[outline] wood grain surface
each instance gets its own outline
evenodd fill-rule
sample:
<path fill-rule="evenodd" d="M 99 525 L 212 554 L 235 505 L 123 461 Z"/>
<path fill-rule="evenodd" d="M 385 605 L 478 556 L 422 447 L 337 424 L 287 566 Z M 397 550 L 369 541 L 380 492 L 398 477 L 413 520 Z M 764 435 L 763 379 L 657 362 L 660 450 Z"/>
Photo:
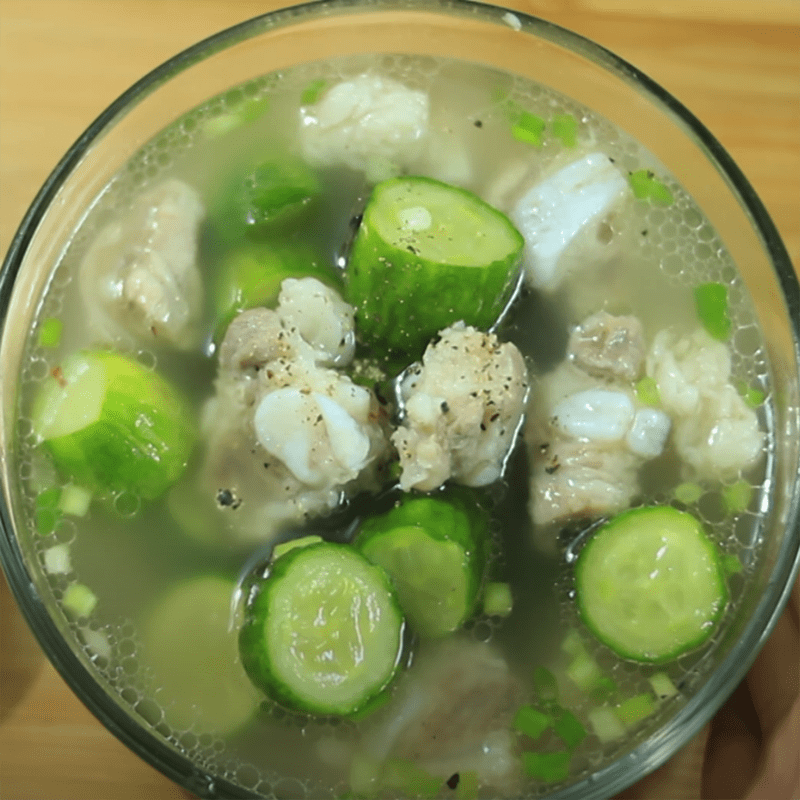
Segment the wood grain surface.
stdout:
<path fill-rule="evenodd" d="M 800 264 L 800 4 L 795 0 L 516 0 L 505 5 L 548 19 L 592 38 L 642 69 L 698 115 L 737 161 L 765 203 L 783 237 L 795 265 Z M 220 29 L 285 4 L 269 0 L 0 0 L 0 251 L 4 254 L 26 209 L 49 172 L 86 126 L 135 80 L 179 50 Z M 164 800 L 188 795 L 130 752 L 99 724 L 73 695 L 42 655 L 24 624 L 2 579 L 0 650 L 0 797 L 4 800 Z"/>

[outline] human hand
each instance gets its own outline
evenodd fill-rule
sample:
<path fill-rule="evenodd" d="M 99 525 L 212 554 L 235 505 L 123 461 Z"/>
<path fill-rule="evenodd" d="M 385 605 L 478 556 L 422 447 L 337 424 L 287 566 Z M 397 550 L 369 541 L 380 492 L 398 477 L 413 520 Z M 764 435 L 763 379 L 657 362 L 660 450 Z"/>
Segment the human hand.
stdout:
<path fill-rule="evenodd" d="M 713 719 L 695 738 L 664 765 L 618 796 L 616 800 L 732 800 L 797 800 L 800 796 L 800 577 L 795 584 L 786 607 L 770 637 L 743 681 Z"/>

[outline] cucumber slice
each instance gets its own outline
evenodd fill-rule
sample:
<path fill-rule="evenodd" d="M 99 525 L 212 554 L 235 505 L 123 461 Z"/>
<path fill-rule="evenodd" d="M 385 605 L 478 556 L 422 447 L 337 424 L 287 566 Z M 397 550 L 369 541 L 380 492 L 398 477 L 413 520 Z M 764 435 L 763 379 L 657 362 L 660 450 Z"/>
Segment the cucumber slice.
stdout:
<path fill-rule="evenodd" d="M 232 606 L 236 585 L 233 581 L 214 576 L 204 576 L 179 584 L 162 597 L 143 626 L 141 658 L 151 674 L 156 696 L 163 710 L 164 720 L 178 732 L 197 727 L 200 731 L 226 736 L 240 729 L 255 713 L 261 700 L 261 695 L 248 679 L 239 659 L 236 628 L 231 623 Z"/>
<path fill-rule="evenodd" d="M 487 514 L 475 503 L 470 503 L 454 493 L 447 496 L 406 498 L 397 506 L 385 514 L 365 521 L 354 543 L 370 561 L 381 566 L 388 572 L 396 586 L 401 606 L 413 630 L 425 638 L 441 637 L 459 628 L 474 611 L 485 568 L 489 526 Z"/>
<path fill-rule="evenodd" d="M 229 181 L 223 192 L 210 203 L 208 226 L 213 236 L 218 242 L 229 244 L 251 237 L 262 238 L 277 227 L 296 220 L 319 194 L 321 189 L 317 176 L 305 163 L 295 158 L 286 157 L 261 163 L 238 171 Z"/>
<path fill-rule="evenodd" d="M 220 342 L 231 320 L 241 311 L 260 306 L 275 308 L 283 280 L 289 278 L 314 277 L 341 292 L 341 281 L 331 267 L 326 269 L 320 257 L 310 246 L 278 247 L 271 244 L 251 243 L 224 254 L 215 274 L 215 284 L 213 292 L 214 322 L 214 340 Z"/>
<path fill-rule="evenodd" d="M 242 662 L 253 683 L 279 704 L 294 710 L 319 715 L 353 716 L 374 703 L 389 685 L 398 670 L 403 642 L 404 620 L 388 576 L 349 545 L 321 542 L 291 549 L 273 563 L 268 578 L 262 582 L 247 607 L 239 641 Z"/>
<path fill-rule="evenodd" d="M 353 243 L 346 272 L 346 298 L 357 310 L 357 329 L 364 344 L 373 348 L 376 356 L 388 361 L 402 355 L 407 363 L 418 358 L 435 334 L 459 320 L 483 330 L 496 322 L 514 291 L 525 241 L 507 217 L 472 193 L 425 177 L 406 177 L 389 179 L 376 186 L 365 209 L 361 225 Z"/>
<path fill-rule="evenodd" d="M 576 564 L 576 593 L 578 608 L 584 623 L 598 639 L 623 657 L 642 662 L 662 663 L 700 645 L 710 636 L 726 605 L 728 595 L 717 549 L 694 516 L 671 507 L 649 507 L 624 512 L 600 528 L 582 551 Z"/>
<path fill-rule="evenodd" d="M 68 357 L 43 383 L 33 403 L 32 416 L 35 432 L 50 451 L 57 467 L 80 484 L 95 489 L 131 492 L 146 500 L 153 500 L 180 478 L 195 440 L 195 432 L 189 407 L 177 391 L 162 377 L 130 358 L 110 351 L 82 351 Z"/>

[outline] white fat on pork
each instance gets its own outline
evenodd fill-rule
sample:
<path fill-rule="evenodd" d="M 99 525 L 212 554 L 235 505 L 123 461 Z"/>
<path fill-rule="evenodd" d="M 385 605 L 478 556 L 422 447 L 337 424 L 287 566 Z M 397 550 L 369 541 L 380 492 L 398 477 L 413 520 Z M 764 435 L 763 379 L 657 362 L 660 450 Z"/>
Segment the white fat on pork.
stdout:
<path fill-rule="evenodd" d="M 629 183 L 605 153 L 591 153 L 571 163 L 537 183 L 523 194 L 512 210 L 511 217 L 525 239 L 524 269 L 526 281 L 531 287 L 550 292 L 556 290 L 568 274 L 575 270 L 606 263 L 614 253 L 613 234 L 609 221 L 630 195 Z"/>
<path fill-rule="evenodd" d="M 519 758 L 516 754 L 516 738 L 510 731 L 511 719 L 524 700 L 523 688 L 502 656 L 489 645 L 455 637 L 431 644 L 416 655 L 412 666 L 401 678 L 394 697 L 384 710 L 377 714 L 366 728 L 362 740 L 362 749 L 369 758 L 379 762 L 392 758 L 409 759 L 444 782 L 454 773 L 474 771 L 483 786 L 497 790 L 505 796 L 519 791 L 521 778 Z"/>
<path fill-rule="evenodd" d="M 388 414 L 371 391 L 355 384 L 339 370 L 325 366 L 337 352 L 340 332 L 351 330 L 353 311 L 333 290 L 326 290 L 326 314 L 337 314 L 336 336 L 330 340 L 313 326 L 298 321 L 293 307 L 299 282 L 288 278 L 282 285 L 277 310 L 258 308 L 243 312 L 233 319 L 220 346 L 216 393 L 204 412 L 202 428 L 206 441 L 206 452 L 200 478 L 206 492 L 225 499 L 219 504 L 224 524 L 234 542 L 275 541 L 287 526 L 335 509 L 348 494 L 377 487 L 377 473 L 388 455 Z M 343 367 L 352 359 L 352 353 L 341 358 Z M 336 346 L 321 346 L 320 340 Z"/>
<path fill-rule="evenodd" d="M 755 411 L 747 405 L 731 382 L 731 356 L 727 345 L 714 339 L 702 328 L 682 337 L 672 330 L 662 330 L 655 337 L 646 360 L 647 374 L 656 382 L 663 408 L 673 417 L 675 447 L 681 459 L 696 471 L 697 477 L 714 478 L 731 477 L 755 464 L 762 455 L 765 437 L 759 426 Z"/>
<path fill-rule="evenodd" d="M 91 326 L 98 336 L 109 341 L 130 344 L 134 341 L 165 341 L 182 349 L 195 345 L 202 308 L 203 289 L 197 262 L 197 245 L 199 224 L 205 213 L 197 191 L 178 179 L 169 179 L 137 198 L 127 215 L 101 229 L 82 261 L 79 274 L 80 288 Z"/>
<path fill-rule="evenodd" d="M 302 106 L 300 110 L 299 141 L 304 156 L 310 163 L 325 166 L 346 166 L 366 173 L 374 179 L 381 179 L 400 173 L 405 165 L 414 160 L 422 151 L 429 120 L 429 99 L 427 93 L 412 89 L 393 79 L 371 74 L 363 74 L 334 85 L 326 91 L 318 102 Z"/>
<path fill-rule="evenodd" d="M 530 495 L 530 514 L 535 524 L 540 525 L 620 511 L 629 506 L 639 491 L 638 470 L 645 461 L 659 456 L 665 448 L 672 426 L 669 414 L 663 410 L 640 405 L 633 388 L 643 366 L 644 348 L 640 322 L 635 317 L 623 316 L 617 317 L 602 312 L 588 318 L 572 332 L 565 361 L 541 379 L 531 400 L 524 436 L 531 464 Z"/>
<path fill-rule="evenodd" d="M 298 279 L 285 279 L 281 285 L 277 310 L 281 322 L 286 329 L 296 328 L 303 341 L 309 344 L 313 350 L 313 358 L 317 363 L 329 366 L 345 365 L 351 362 L 355 351 L 354 308 L 342 300 L 338 292 L 314 278 L 309 277 Z"/>
<path fill-rule="evenodd" d="M 399 453 L 402 470 L 400 484 L 403 489 L 433 490 L 449 479 L 470 486 L 488 485 L 500 477 L 521 423 L 528 389 L 527 370 L 519 350 L 512 343 L 501 343 L 495 335 L 482 332 L 459 322 L 441 332 L 438 340 L 427 347 L 421 363 L 408 371 L 399 388 L 404 408 L 403 423 L 391 437 Z"/>

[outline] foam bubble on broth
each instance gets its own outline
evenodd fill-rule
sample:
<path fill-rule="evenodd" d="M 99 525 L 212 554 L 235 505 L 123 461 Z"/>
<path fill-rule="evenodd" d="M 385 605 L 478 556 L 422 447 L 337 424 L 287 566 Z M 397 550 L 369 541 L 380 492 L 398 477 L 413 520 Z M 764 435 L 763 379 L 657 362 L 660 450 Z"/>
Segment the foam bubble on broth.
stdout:
<path fill-rule="evenodd" d="M 569 152 L 552 136 L 533 155 L 543 163 L 562 165 L 580 153 L 602 148 L 624 172 L 651 166 L 651 160 L 635 142 L 600 116 L 543 86 L 491 70 L 431 58 L 391 55 L 308 65 L 248 82 L 204 103 L 167 127 L 139 151 L 121 170 L 73 238 L 50 281 L 36 316 L 63 316 L 65 333 L 59 350 L 39 348 L 32 332 L 27 343 L 21 395 L 26 398 L 51 373 L 66 350 L 93 344 L 92 336 L 80 328 L 76 270 L 94 235 L 108 221 L 128 210 L 139 193 L 163 178 L 177 175 L 207 192 L 228 167 L 231 152 L 253 152 L 290 135 L 299 93 L 315 78 L 333 82 L 373 69 L 415 88 L 430 88 L 437 124 L 450 117 L 477 156 L 472 188 L 487 187 L 509 161 L 531 159 L 531 150 L 519 142 L 495 144 L 509 123 L 491 89 L 495 86 L 505 99 L 543 115 L 572 114 L 578 123 L 579 150 Z M 141 720 L 202 769 L 268 798 L 337 796 L 347 790 L 347 773 L 321 765 L 317 775 L 304 775 L 317 743 L 326 737 L 346 746 L 358 739 L 358 723 L 310 719 L 267 706 L 248 728 L 226 740 L 199 729 L 173 730 L 139 655 L 138 617 L 150 598 L 179 578 L 220 565 L 235 574 L 243 558 L 234 552 L 214 553 L 190 543 L 172 519 L 159 518 L 160 540 L 152 542 L 153 513 L 144 508 L 144 519 L 137 518 L 141 501 L 125 492 L 112 499 L 118 513 L 131 521 L 124 531 L 105 530 L 109 518 L 94 508 L 85 520 L 62 519 L 56 530 L 44 536 L 36 531 L 34 507 L 38 489 L 52 478 L 40 464 L 30 418 L 23 413 L 16 427 L 29 521 L 20 538 L 40 566 L 46 549 L 58 541 L 74 547 L 70 574 L 43 576 L 56 605 L 76 578 L 90 585 L 101 600 L 91 621 L 66 619 L 78 647 L 98 676 Z M 628 217 L 611 219 L 600 236 L 621 237 L 634 248 L 627 258 L 656 268 L 662 279 L 652 291 L 680 294 L 703 281 L 720 281 L 728 287 L 734 334 L 730 341 L 734 377 L 754 385 L 769 387 L 769 364 L 752 305 L 724 245 L 693 202 L 673 179 L 665 177 L 675 202 L 666 208 L 637 202 Z M 509 659 L 519 671 L 533 663 L 564 662 L 561 653 L 550 654 L 564 630 L 582 630 L 573 604 L 574 580 L 566 559 L 542 559 L 530 567 L 550 585 L 549 594 L 522 596 L 532 621 L 537 602 L 549 604 L 536 635 L 544 644 L 510 642 L 507 621 L 479 614 L 466 625 L 467 637 L 507 648 Z M 728 578 L 732 596 L 724 618 L 731 619 L 756 566 L 761 526 L 769 504 L 762 473 L 745 476 L 756 500 L 733 516 L 725 512 L 719 488 L 705 488 L 691 508 L 723 552 L 740 557 L 743 571 Z M 579 780 L 647 738 L 679 709 L 713 669 L 714 647 L 726 630 L 723 622 L 703 649 L 680 657 L 666 669 L 680 692 L 622 741 L 603 745 L 592 732 L 577 754 L 569 781 Z M 617 658 L 585 632 L 580 636 L 589 653 L 615 682 L 622 697 L 648 690 L 649 668 Z M 267 114 L 215 137 L 207 135 L 209 123 L 237 113 L 244 102 L 265 102 Z M 519 502 L 503 504 L 497 524 L 507 528 L 499 537 L 506 543 L 509 530 L 529 539 L 531 524 Z M 176 357 L 160 349 L 142 348 L 134 355 L 152 370 L 180 370 Z M 590 699 L 564 681 L 564 704 L 579 714 L 592 707 Z M 669 491 L 645 473 L 645 503 L 671 501 Z M 596 305 L 601 287 L 587 280 L 575 307 Z M 263 754 L 288 741 L 291 752 L 284 763 L 263 764 Z M 563 297 L 553 313 L 565 326 L 580 321 Z M 182 385 L 201 397 L 209 395 L 199 382 L 214 374 L 210 367 L 197 379 L 180 378 Z M 547 795 L 552 787 L 536 782 L 526 787 L 535 796 Z M 110 559 L 125 567 L 125 575 L 108 568 Z M 535 367 L 537 353 L 526 353 L 529 363 Z M 504 491 L 517 491 L 506 477 Z M 771 420 L 761 411 L 762 429 Z M 288 119 L 285 131 L 274 120 Z M 635 295 L 639 285 L 625 289 Z"/>

